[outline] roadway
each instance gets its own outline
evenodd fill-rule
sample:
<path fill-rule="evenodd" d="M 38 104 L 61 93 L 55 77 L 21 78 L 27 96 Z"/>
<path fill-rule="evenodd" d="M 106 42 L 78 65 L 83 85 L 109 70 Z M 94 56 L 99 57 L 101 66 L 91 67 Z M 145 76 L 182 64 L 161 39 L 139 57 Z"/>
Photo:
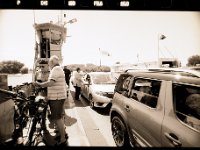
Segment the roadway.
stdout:
<path fill-rule="evenodd" d="M 74 147 L 79 147 L 92 146 L 97 147 L 95 146 L 102 147 L 116 147 L 116 146 L 112 137 L 110 127 L 109 114 L 108 110 L 104 109 L 96 109 L 94 110 L 90 108 L 88 102 L 85 98 L 81 97 L 79 102 L 73 99 L 74 95 L 74 88 L 71 88 L 69 94 L 68 98 L 65 102 L 65 120 L 66 132 L 67 132 L 69 136 L 68 143 L 69 141 L 69 146 Z M 55 143 L 54 137 L 55 137 L 54 129 L 49 127 L 49 122 L 47 119 L 47 125 L 49 132 L 50 133 L 46 134 L 47 140 L 48 145 L 53 146 Z"/>

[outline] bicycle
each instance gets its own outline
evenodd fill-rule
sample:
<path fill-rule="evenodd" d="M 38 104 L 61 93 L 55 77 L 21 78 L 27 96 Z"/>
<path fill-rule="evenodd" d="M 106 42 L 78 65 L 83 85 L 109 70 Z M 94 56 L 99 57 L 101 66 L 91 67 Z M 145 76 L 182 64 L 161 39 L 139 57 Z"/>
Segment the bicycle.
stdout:
<path fill-rule="evenodd" d="M 16 92 L 0 89 L 2 91 L 12 96 L 12 98 L 14 101 L 15 105 L 14 124 L 15 128 L 11 139 L 6 140 L 4 145 L 11 145 L 32 146 L 42 146 L 46 145 L 46 143 L 43 138 L 43 125 L 42 123 L 44 118 L 46 119 L 46 116 L 44 117 L 46 110 L 47 106 L 47 101 L 46 103 L 45 97 L 32 95 L 27 98 L 26 97 L 25 92 L 22 90 L 17 89 Z M 23 131 L 28 124 L 29 122 L 28 132 L 27 137 L 24 136 Z"/>

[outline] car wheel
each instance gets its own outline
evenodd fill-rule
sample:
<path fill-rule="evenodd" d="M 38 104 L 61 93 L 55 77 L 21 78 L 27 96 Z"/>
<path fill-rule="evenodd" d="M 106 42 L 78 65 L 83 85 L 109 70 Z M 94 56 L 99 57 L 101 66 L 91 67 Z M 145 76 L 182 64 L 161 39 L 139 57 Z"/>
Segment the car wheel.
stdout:
<path fill-rule="evenodd" d="M 90 106 L 93 110 L 94 106 L 94 102 L 92 98 L 92 95 L 89 95 L 89 100 Z"/>
<path fill-rule="evenodd" d="M 115 116 L 115 118 L 114 116 L 111 123 L 111 127 L 113 138 L 115 142 L 117 147 L 121 147 L 130 146 L 129 142 L 129 138 L 127 130 L 122 120 L 119 116 Z"/>

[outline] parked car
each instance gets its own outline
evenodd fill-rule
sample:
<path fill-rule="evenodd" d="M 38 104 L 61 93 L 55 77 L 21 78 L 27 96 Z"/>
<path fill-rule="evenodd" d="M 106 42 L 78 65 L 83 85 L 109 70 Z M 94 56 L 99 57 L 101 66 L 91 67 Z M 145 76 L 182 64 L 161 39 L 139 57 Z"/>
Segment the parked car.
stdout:
<path fill-rule="evenodd" d="M 98 107 L 105 107 L 111 104 L 114 92 L 114 88 L 116 83 L 116 79 L 114 78 L 110 72 L 92 72 L 84 75 L 83 79 L 84 83 L 81 88 L 81 95 L 85 97 L 85 98 L 89 100 L 91 108 Z"/>
<path fill-rule="evenodd" d="M 111 127 L 113 138 L 117 146 L 159 147 L 200 147 L 200 80 L 197 78 L 168 73 L 161 71 L 147 71 L 140 71 L 126 72 L 121 74 L 116 84 L 110 114 Z"/>

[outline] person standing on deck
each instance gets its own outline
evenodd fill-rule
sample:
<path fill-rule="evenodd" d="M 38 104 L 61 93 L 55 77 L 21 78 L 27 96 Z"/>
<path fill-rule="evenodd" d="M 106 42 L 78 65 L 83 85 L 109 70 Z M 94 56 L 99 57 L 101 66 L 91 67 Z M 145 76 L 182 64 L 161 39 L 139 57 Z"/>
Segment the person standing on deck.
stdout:
<path fill-rule="evenodd" d="M 36 72 L 35 77 L 35 81 L 39 82 L 43 82 L 47 81 L 49 76 L 49 72 L 48 61 L 47 61 L 43 59 L 42 59 L 40 60 L 39 60 L 38 64 L 39 70 Z M 39 89 L 37 94 L 45 97 L 46 101 L 47 99 L 47 87 L 43 88 L 41 88 Z M 48 130 L 46 128 L 46 116 L 47 108 L 46 106 L 44 113 L 42 121 L 42 127 L 44 131 Z"/>
<path fill-rule="evenodd" d="M 66 90 L 65 76 L 64 72 L 62 68 L 59 64 L 59 58 L 55 55 L 54 55 L 50 57 L 49 62 L 50 72 L 49 76 L 48 81 L 40 83 L 36 81 L 35 84 L 36 86 L 43 87 L 48 87 L 47 96 L 48 97 L 51 114 L 51 118 L 56 125 L 59 133 L 60 135 L 60 139 L 58 143 L 55 145 L 63 146 L 68 145 L 68 143 L 65 137 L 65 127 L 63 117 L 63 112 L 64 102 L 67 97 Z"/>
<path fill-rule="evenodd" d="M 64 69 L 63 70 L 65 74 L 65 80 L 68 87 L 67 94 L 68 97 L 68 94 L 70 86 L 70 81 L 69 83 L 71 76 L 71 71 L 66 67 L 68 66 L 64 66 Z"/>
<path fill-rule="evenodd" d="M 75 93 L 75 100 L 81 100 L 79 98 L 81 90 L 81 85 L 83 84 L 81 70 L 78 66 L 78 68 L 77 68 L 74 76 L 74 80 L 73 83 L 74 81 Z"/>

